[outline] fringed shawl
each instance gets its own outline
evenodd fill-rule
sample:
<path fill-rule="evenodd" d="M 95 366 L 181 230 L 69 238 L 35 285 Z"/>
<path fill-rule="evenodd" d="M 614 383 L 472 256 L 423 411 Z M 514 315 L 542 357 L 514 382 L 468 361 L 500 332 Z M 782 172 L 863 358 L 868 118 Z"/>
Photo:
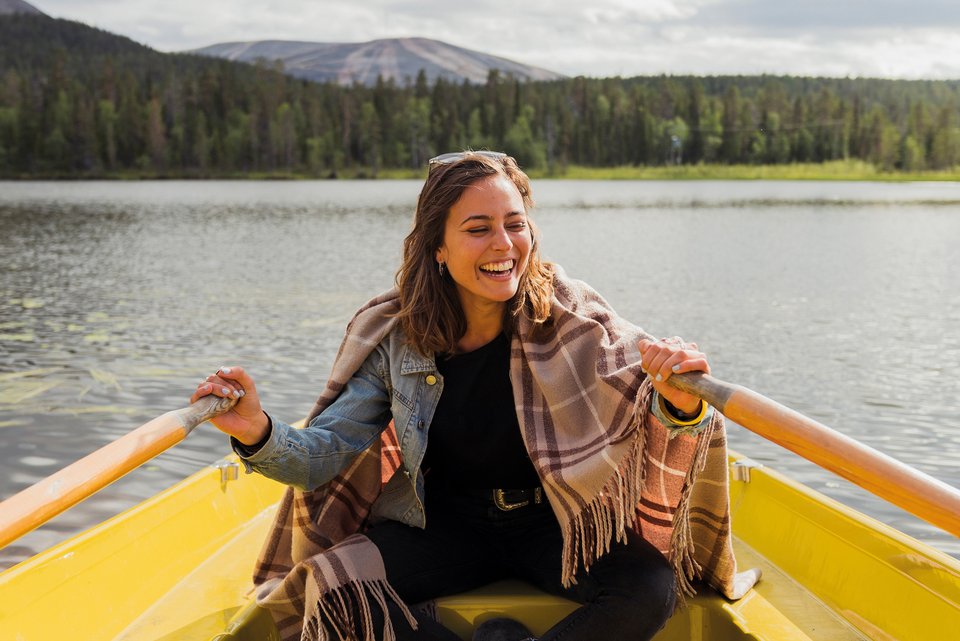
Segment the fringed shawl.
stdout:
<path fill-rule="evenodd" d="M 725 430 L 719 412 L 699 435 L 677 435 L 662 425 L 650 411 L 653 389 L 641 366 L 637 341 L 650 336 L 618 316 L 595 291 L 556 268 L 551 317 L 539 326 L 522 317 L 512 340 L 511 375 L 522 436 L 563 532 L 562 580 L 568 586 L 580 569 L 588 568 L 631 528 L 639 532 L 671 561 L 681 595 L 693 595 L 692 580 L 703 579 L 729 598 L 740 598 L 760 576 L 754 570 L 737 575 L 731 543 Z M 394 600 L 412 623 L 410 612 L 387 583 L 378 549 L 362 534 L 371 507 L 386 480 L 400 467 L 399 448 L 392 428 L 330 483 L 310 492 L 288 489 L 256 566 L 254 580 L 260 605 L 271 609 L 283 639 L 328 639 L 323 619 L 344 639 L 375 640 L 370 614 L 370 598 L 385 610 L 386 599 Z M 393 329 L 399 304 L 395 289 L 368 302 L 349 323 L 329 379 L 307 422 L 329 406 L 373 349 Z M 388 616 L 381 638 L 395 638 Z"/>

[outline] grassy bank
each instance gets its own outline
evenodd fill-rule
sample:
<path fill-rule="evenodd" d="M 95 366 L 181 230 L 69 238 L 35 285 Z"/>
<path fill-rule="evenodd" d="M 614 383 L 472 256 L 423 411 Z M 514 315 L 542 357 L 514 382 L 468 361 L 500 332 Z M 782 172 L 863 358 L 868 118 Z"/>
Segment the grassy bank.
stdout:
<path fill-rule="evenodd" d="M 855 180 L 900 182 L 913 181 L 960 181 L 960 166 L 951 170 L 907 172 L 893 171 L 881 171 L 871 164 L 855 160 L 822 163 L 813 163 L 778 165 L 731 165 L 709 164 L 647 167 L 641 166 L 627 166 L 606 168 L 571 166 L 564 171 L 551 175 L 546 172 L 530 171 L 531 177 L 591 180 L 823 180 L 827 181 L 838 180 L 851 181 Z"/>
<path fill-rule="evenodd" d="M 551 171 L 540 169 L 527 170 L 533 179 L 605 180 L 795 180 L 903 182 L 916 181 L 960 181 L 960 166 L 947 170 L 933 170 L 909 172 L 880 170 L 873 165 L 859 160 L 777 165 L 734 165 L 708 164 L 669 166 L 645 166 L 589 167 L 573 165 Z M 170 172 L 144 171 L 126 171 L 89 174 L 36 174 L 0 176 L 0 179 L 27 180 L 160 180 L 168 179 L 285 180 L 311 180 L 332 178 L 330 176 L 288 171 L 240 173 L 236 172 L 218 172 L 177 174 Z M 398 169 L 382 168 L 374 175 L 366 168 L 346 168 L 337 174 L 336 179 L 424 179 L 427 169 Z"/>
<path fill-rule="evenodd" d="M 526 172 L 535 179 L 604 180 L 819 180 L 907 182 L 912 181 L 960 181 L 960 165 L 950 170 L 905 172 L 879 170 L 872 164 L 857 160 L 812 163 L 779 165 L 736 165 L 708 164 L 669 166 L 641 166 L 591 167 L 572 165 L 560 170 L 530 169 Z M 423 179 L 426 173 L 425 169 L 380 169 L 375 177 L 379 179 Z M 341 171 L 339 178 L 372 178 L 366 170 L 358 169 Z"/>

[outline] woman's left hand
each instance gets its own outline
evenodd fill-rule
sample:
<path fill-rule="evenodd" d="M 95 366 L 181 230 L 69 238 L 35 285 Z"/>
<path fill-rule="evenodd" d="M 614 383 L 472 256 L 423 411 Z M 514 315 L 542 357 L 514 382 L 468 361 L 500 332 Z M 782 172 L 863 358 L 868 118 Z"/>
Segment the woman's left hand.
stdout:
<path fill-rule="evenodd" d="M 642 366 L 651 378 L 653 386 L 662 397 L 677 409 L 686 414 L 694 414 L 700 411 L 701 401 L 697 396 L 680 391 L 668 383 L 669 377 L 674 374 L 696 371 L 710 374 L 710 367 L 705 354 L 699 351 L 696 343 L 686 343 L 677 337 L 655 341 L 644 339 L 638 343 L 642 358 Z"/>

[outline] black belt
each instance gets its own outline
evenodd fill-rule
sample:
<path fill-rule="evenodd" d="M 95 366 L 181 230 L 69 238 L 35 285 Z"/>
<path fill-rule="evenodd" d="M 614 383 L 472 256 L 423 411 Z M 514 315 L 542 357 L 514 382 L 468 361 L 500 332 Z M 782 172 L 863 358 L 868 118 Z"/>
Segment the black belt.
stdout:
<path fill-rule="evenodd" d="M 511 511 L 531 505 L 538 505 L 544 502 L 543 487 L 524 489 L 452 489 L 444 493 L 449 499 L 464 498 L 476 499 L 485 502 L 489 502 L 498 509 L 505 512 Z"/>
<path fill-rule="evenodd" d="M 542 486 L 530 489 L 495 489 L 491 490 L 493 501 L 495 506 L 502 511 L 509 511 L 524 507 L 532 504 L 541 504 L 543 500 L 543 493 Z"/>

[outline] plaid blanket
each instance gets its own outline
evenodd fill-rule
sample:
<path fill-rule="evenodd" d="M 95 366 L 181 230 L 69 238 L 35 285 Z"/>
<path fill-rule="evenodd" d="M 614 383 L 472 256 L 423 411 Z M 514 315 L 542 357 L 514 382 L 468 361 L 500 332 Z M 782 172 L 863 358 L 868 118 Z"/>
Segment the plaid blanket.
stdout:
<path fill-rule="evenodd" d="M 677 577 L 680 596 L 693 594 L 692 580 L 703 579 L 729 598 L 740 598 L 760 576 L 755 570 L 737 575 L 731 542 L 725 430 L 719 412 L 699 435 L 678 435 L 662 425 L 650 411 L 653 389 L 641 366 L 637 341 L 649 335 L 618 316 L 600 295 L 580 281 L 570 280 L 556 267 L 551 319 L 541 326 L 522 319 L 512 340 L 511 369 L 517 411 L 524 441 L 564 534 L 563 584 L 574 582 L 578 567 L 587 569 L 632 527 L 668 557 Z M 340 638 L 374 641 L 370 598 L 384 610 L 390 598 L 414 625 L 412 613 L 388 585 L 378 550 L 362 533 L 367 516 L 384 483 L 399 466 L 400 452 L 393 429 L 386 429 L 382 438 L 329 483 L 311 492 L 288 489 L 256 566 L 254 578 L 259 604 L 270 609 L 284 639 L 328 639 L 322 620 L 329 621 Z M 327 383 L 307 421 L 330 405 L 359 366 L 394 326 L 398 302 L 395 289 L 368 302 L 350 321 Z M 395 639 L 388 616 L 381 638 Z"/>

